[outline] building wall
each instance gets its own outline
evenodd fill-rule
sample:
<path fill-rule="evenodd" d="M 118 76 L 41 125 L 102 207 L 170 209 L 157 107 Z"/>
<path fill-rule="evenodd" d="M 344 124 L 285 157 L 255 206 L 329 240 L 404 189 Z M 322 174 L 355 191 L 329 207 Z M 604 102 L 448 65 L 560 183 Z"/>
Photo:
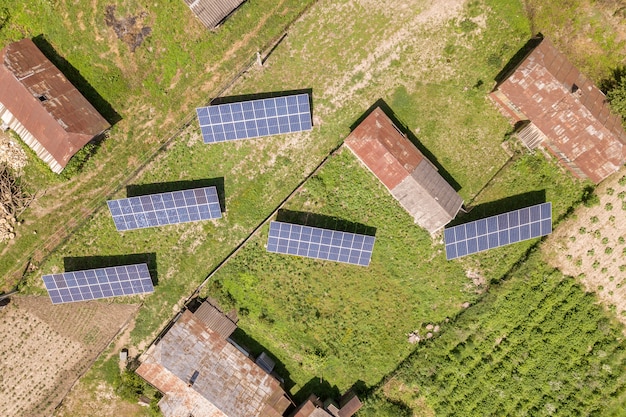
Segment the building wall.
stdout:
<path fill-rule="evenodd" d="M 53 157 L 35 138 L 14 116 L 1 102 L 0 104 L 0 118 L 4 124 L 5 124 L 19 136 L 36 154 L 42 160 L 50 167 L 52 171 L 58 174 L 64 169 Z"/>

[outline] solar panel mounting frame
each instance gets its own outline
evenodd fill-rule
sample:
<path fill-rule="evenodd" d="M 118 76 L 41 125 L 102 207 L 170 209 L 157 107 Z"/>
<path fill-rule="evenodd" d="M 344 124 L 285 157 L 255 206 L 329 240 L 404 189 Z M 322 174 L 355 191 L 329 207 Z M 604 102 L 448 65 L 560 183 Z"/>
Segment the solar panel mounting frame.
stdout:
<path fill-rule="evenodd" d="M 216 186 L 212 186 L 160 193 L 106 201 L 117 231 L 124 231 L 206 220 L 214 220 L 222 217 L 221 207 Z"/>
<path fill-rule="evenodd" d="M 59 304 L 108 298 L 118 296 L 145 294 L 153 292 L 154 288 L 147 263 L 126 265 L 53 274 L 43 275 L 42 279 L 53 304 Z"/>
<path fill-rule="evenodd" d="M 369 266 L 376 237 L 365 235 L 275 221 L 271 221 L 267 244 L 267 252 L 286 254 L 363 266 Z"/>
<path fill-rule="evenodd" d="M 308 93 L 297 94 L 231 103 L 227 103 L 197 108 L 196 112 L 204 143 L 214 143 L 254 138 L 312 130 L 312 124 L 310 102 L 310 97 Z"/>
<path fill-rule="evenodd" d="M 448 228 L 444 229 L 444 241 L 447 261 L 476 253 L 547 235 L 552 232 L 552 207 L 550 202 L 546 202 L 477 220 Z"/>

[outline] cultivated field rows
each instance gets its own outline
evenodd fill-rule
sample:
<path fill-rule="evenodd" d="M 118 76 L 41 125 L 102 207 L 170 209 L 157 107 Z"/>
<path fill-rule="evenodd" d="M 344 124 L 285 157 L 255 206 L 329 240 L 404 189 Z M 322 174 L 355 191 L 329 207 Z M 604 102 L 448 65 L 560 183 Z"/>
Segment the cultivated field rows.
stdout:
<path fill-rule="evenodd" d="M 0 349 L 3 359 L 0 365 L 0 414 L 6 416 L 37 416 L 50 415 L 77 379 L 86 372 L 96 358 L 125 323 L 136 313 L 138 306 L 131 304 L 114 304 L 98 302 L 81 303 L 53 306 L 48 297 L 29 296 L 25 297 L 15 296 L 9 305 L 0 311 Z"/>

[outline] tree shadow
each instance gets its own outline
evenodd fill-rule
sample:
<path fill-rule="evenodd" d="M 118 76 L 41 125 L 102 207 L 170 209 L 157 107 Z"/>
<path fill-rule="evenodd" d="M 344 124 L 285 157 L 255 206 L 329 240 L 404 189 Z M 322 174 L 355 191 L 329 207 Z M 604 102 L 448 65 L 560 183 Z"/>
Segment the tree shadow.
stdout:
<path fill-rule="evenodd" d="M 428 159 L 435 167 L 439 173 L 454 190 L 458 192 L 462 187 L 443 166 L 439 162 L 437 158 L 426 148 L 423 145 L 413 133 L 396 115 L 386 102 L 382 98 L 379 99 L 358 118 L 350 127 L 351 131 L 355 130 L 372 111 L 379 107 L 390 119 L 399 131 Z"/>
<path fill-rule="evenodd" d="M 460 212 L 459 216 L 446 226 L 449 228 L 461 224 L 500 214 L 526 207 L 539 204 L 546 202 L 546 195 L 545 190 L 536 190 L 481 204 L 475 206 L 471 206 L 467 209 L 467 213 Z"/>
<path fill-rule="evenodd" d="M 129 185 L 126 187 L 127 193 L 127 198 L 168 192 L 181 191 L 191 189 L 216 186 L 218 197 L 222 213 L 226 212 L 224 177 L 216 177 L 216 178 L 193 180 L 176 181 L 172 182 L 156 183 L 133 185 Z"/>
<path fill-rule="evenodd" d="M 626 65 L 619 65 L 611 70 L 611 75 L 607 78 L 600 80 L 598 86 L 601 91 L 606 95 L 610 91 L 621 85 L 623 80 L 626 80 Z"/>
<path fill-rule="evenodd" d="M 537 35 L 528 40 L 522 48 L 517 52 L 515 54 L 495 77 L 496 85 L 494 88 L 494 90 L 503 82 L 536 47 L 540 44 L 543 39 L 543 34 L 537 32 Z"/>
<path fill-rule="evenodd" d="M 41 51 L 63 74 L 71 83 L 93 106 L 109 123 L 112 126 L 123 119 L 113 108 L 110 103 L 103 98 L 80 73 L 80 71 L 70 64 L 67 60 L 57 53 L 55 49 L 48 41 L 42 33 L 32 39 L 35 44 Z"/>
<path fill-rule="evenodd" d="M 277 214 L 276 220 L 282 222 L 333 230 L 371 236 L 375 236 L 377 228 L 365 225 L 361 223 L 353 222 L 336 217 L 307 212 L 294 211 L 285 209 L 280 209 Z"/>
<path fill-rule="evenodd" d="M 156 257 L 156 253 L 140 253 L 136 254 L 128 254 L 104 256 L 67 257 L 64 257 L 64 270 L 68 272 L 111 267 L 146 263 L 154 286 L 158 286 L 158 277 Z"/>
<path fill-rule="evenodd" d="M 304 94 L 308 94 L 310 112 L 312 120 L 313 110 L 312 91 L 311 87 L 306 89 L 287 90 L 281 91 L 260 93 L 236 95 L 237 96 L 218 97 L 211 100 L 209 104 L 212 105 L 216 105 L 263 99 L 271 98 L 275 98 L 293 95 Z M 314 122 L 311 120 L 312 126 Z"/>

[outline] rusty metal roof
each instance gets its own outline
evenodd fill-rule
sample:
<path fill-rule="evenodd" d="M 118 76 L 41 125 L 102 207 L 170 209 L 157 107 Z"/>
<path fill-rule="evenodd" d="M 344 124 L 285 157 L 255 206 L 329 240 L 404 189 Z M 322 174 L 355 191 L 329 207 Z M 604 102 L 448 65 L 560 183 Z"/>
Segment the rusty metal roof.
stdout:
<path fill-rule="evenodd" d="M 268 374 L 217 332 L 210 329 L 204 322 L 189 311 L 185 311 L 158 343 L 150 347 L 142 363 L 136 372 L 165 395 L 159 406 L 166 417 L 176 417 L 191 413 L 195 416 L 218 417 L 275 417 L 282 416 L 290 402 L 280 384 L 275 378 Z M 195 381 L 189 381 L 197 370 Z"/>
<path fill-rule="evenodd" d="M 504 114 L 514 121 L 528 119 L 546 136 L 549 142 L 546 147 L 558 157 L 561 162 L 579 176 L 587 177 L 597 183 L 618 169 L 626 160 L 626 133 L 623 128 L 619 117 L 611 113 L 605 95 L 572 65 L 563 54 L 558 51 L 548 39 L 543 39 L 526 57 L 508 77 L 498 85 L 490 95 L 500 106 Z"/>
<path fill-rule="evenodd" d="M 0 101 L 51 155 L 64 168 L 69 159 L 87 143 L 110 127 L 108 123 L 54 65 L 44 55 L 30 39 L 25 39 L 10 44 L 0 52 Z"/>
<path fill-rule="evenodd" d="M 397 128 L 381 108 L 376 108 L 363 120 L 345 140 L 346 144 L 355 154 L 376 176 L 390 190 L 394 188 L 403 180 L 414 171 L 417 166 L 424 158 L 421 153 Z"/>
<path fill-rule="evenodd" d="M 440 229 L 456 216 L 463 203 L 462 199 L 438 172 L 436 168 L 394 124 L 381 108 L 375 108 L 353 131 L 345 140 L 345 144 L 382 183 L 389 189 L 391 193 L 409 213 L 420 226 L 433 233 Z"/>
<path fill-rule="evenodd" d="M 197 319 L 201 320 L 207 327 L 216 332 L 226 339 L 234 332 L 237 327 L 237 320 L 235 311 L 228 313 L 235 319 L 232 319 L 228 316 L 223 314 L 221 310 L 207 300 L 203 302 L 199 308 L 194 313 Z"/>
<path fill-rule="evenodd" d="M 242 4 L 246 0 L 184 0 L 187 5 L 205 26 L 210 29 L 214 28 L 230 14 Z"/>

